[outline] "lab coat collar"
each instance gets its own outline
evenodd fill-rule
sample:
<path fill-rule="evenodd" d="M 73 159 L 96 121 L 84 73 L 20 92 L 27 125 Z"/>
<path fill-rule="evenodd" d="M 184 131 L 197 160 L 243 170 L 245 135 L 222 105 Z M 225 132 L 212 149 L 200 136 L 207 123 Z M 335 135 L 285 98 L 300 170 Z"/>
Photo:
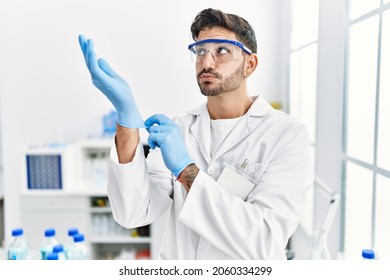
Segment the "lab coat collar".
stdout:
<path fill-rule="evenodd" d="M 198 108 L 187 113 L 194 115 L 195 121 L 190 128 L 191 132 L 196 140 L 198 144 L 201 153 L 206 162 L 210 165 L 211 159 L 210 155 L 211 143 L 211 133 L 210 129 L 204 129 L 206 128 L 210 128 L 210 119 L 206 103 Z"/>
<path fill-rule="evenodd" d="M 254 127 L 251 126 L 252 122 L 251 123 L 252 118 L 256 118 L 268 115 L 273 108 L 260 96 L 253 96 L 254 102 L 244 117 L 240 119 L 236 127 L 224 142 L 215 154 L 214 159 L 216 159 L 238 143 L 253 131 Z M 196 109 L 188 112 L 188 113 L 193 115 L 196 119 L 190 129 L 198 144 L 202 155 L 209 165 L 211 161 L 210 155 L 211 137 L 210 129 L 204 129 L 206 128 L 210 128 L 210 118 L 206 103 Z"/>
<path fill-rule="evenodd" d="M 273 109 L 272 107 L 269 103 L 265 101 L 261 95 L 257 95 L 259 96 L 254 96 L 251 98 L 255 101 L 249 109 L 247 113 L 249 117 L 262 117 L 270 113 Z"/>
<path fill-rule="evenodd" d="M 267 115 L 272 109 L 271 105 L 267 102 L 265 101 L 261 95 L 256 95 L 258 96 L 251 96 L 254 101 L 254 102 L 247 112 L 248 116 L 253 117 L 261 117 Z M 197 116 L 206 114 L 208 115 L 207 103 L 204 103 L 199 107 L 193 110 L 186 112 L 192 115 Z"/>

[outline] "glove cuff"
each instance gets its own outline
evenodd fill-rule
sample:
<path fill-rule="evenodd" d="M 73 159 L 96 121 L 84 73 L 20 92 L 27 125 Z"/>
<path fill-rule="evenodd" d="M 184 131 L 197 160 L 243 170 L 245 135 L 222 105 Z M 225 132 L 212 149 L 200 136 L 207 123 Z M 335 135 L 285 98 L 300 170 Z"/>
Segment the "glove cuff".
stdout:
<path fill-rule="evenodd" d="M 124 116 L 118 113 L 117 116 L 117 123 L 122 126 L 124 127 L 131 128 L 144 128 L 146 127 L 144 123 L 144 122 L 139 114 L 140 113 L 129 115 L 131 116 Z"/>
<path fill-rule="evenodd" d="M 191 158 L 187 157 L 185 161 L 182 162 L 184 163 L 180 165 L 181 167 L 177 169 L 172 171 L 173 175 L 177 178 L 179 178 L 180 175 L 187 166 L 193 163 L 195 163 Z"/>

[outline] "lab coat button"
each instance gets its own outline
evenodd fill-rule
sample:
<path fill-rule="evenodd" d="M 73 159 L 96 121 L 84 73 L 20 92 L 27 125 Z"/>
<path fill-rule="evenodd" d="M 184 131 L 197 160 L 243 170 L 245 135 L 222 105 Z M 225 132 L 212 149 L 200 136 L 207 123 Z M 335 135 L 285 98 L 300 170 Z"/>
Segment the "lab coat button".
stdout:
<path fill-rule="evenodd" d="M 213 168 L 209 168 L 208 170 L 208 174 L 211 175 L 214 173 L 214 169 Z"/>

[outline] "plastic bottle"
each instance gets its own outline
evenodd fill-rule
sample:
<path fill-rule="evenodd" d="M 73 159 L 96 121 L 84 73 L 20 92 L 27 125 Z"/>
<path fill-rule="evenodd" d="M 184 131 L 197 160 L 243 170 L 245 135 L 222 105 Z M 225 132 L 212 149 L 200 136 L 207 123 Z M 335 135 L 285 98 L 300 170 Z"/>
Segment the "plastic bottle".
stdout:
<path fill-rule="evenodd" d="M 58 255 L 58 259 L 61 260 L 66 260 L 66 258 L 64 250 L 64 246 L 62 244 L 58 244 L 53 247 L 53 252 L 51 253 L 54 253 Z"/>
<path fill-rule="evenodd" d="M 105 158 L 103 158 L 103 155 L 105 154 L 98 153 L 97 152 L 96 157 L 93 163 L 94 174 L 95 180 L 95 187 L 100 188 L 102 188 L 106 186 L 106 173 Z"/>
<path fill-rule="evenodd" d="M 50 253 L 49 255 L 48 253 L 46 260 L 59 260 L 59 255 L 56 253 Z"/>
<path fill-rule="evenodd" d="M 362 258 L 368 260 L 374 260 L 375 258 L 375 251 L 371 249 L 363 249 L 362 252 Z"/>
<path fill-rule="evenodd" d="M 79 232 L 77 228 L 72 228 L 68 229 L 68 236 L 64 244 L 64 251 L 66 259 L 68 259 L 67 252 L 68 252 L 70 247 L 73 246 L 74 242 L 74 235 L 78 234 Z"/>
<path fill-rule="evenodd" d="M 53 248 L 54 246 L 59 244 L 58 240 L 56 238 L 55 233 L 55 229 L 51 228 L 45 230 L 45 237 L 42 243 L 40 248 L 41 254 L 41 258 L 42 260 L 46 260 L 48 255 L 49 254 L 53 252 Z"/>
<path fill-rule="evenodd" d="M 111 136 L 115 134 L 116 130 L 116 121 L 117 115 L 116 111 L 112 111 L 107 114 L 103 116 L 103 134 L 106 136 Z"/>
<path fill-rule="evenodd" d="M 85 242 L 85 239 L 83 234 L 79 233 L 79 234 L 74 235 L 74 242 L 73 246 L 70 247 L 68 252 L 67 253 L 68 260 L 90 260 L 91 256 L 90 251 Z"/>
<path fill-rule="evenodd" d="M 12 235 L 14 238 L 8 249 L 7 256 L 8 260 L 25 260 L 29 258 L 30 252 L 28 244 L 23 234 L 23 229 L 21 228 L 17 228 L 12 230 Z"/>

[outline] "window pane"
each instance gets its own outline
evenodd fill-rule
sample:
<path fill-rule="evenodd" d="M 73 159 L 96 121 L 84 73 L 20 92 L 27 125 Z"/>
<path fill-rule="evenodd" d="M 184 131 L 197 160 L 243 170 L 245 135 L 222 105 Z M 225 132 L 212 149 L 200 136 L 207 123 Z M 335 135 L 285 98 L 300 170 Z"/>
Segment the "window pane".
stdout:
<path fill-rule="evenodd" d="M 376 201 L 376 211 L 375 248 L 377 254 L 379 259 L 390 259 L 390 210 L 390 203 L 389 205 L 390 197 L 390 179 L 380 175 L 377 176 Z"/>
<path fill-rule="evenodd" d="M 389 77 L 390 69 L 390 10 L 387 10 L 383 15 L 381 59 L 380 95 L 379 111 L 378 130 L 378 147 L 377 162 L 380 167 L 387 170 L 390 170 L 390 99 L 390 81 Z"/>
<path fill-rule="evenodd" d="M 318 34 L 318 28 L 319 0 L 293 0 L 291 10 L 292 8 L 292 25 L 291 42 L 291 46 L 293 49 L 311 42 L 317 40 Z"/>
<path fill-rule="evenodd" d="M 316 88 L 317 66 L 317 44 L 312 44 L 299 51 L 295 52 L 291 55 L 290 82 L 290 113 L 302 121 L 308 127 L 311 141 L 312 144 L 315 140 L 315 128 L 316 118 L 315 114 L 316 104 Z"/>
<path fill-rule="evenodd" d="M 379 7 L 380 3 L 380 0 L 351 0 L 349 1 L 350 7 L 350 18 L 352 19 L 356 18 L 373 10 Z"/>
<path fill-rule="evenodd" d="M 375 16 L 351 26 L 350 31 L 349 65 L 348 72 L 348 104 L 347 129 L 348 133 L 347 140 L 347 153 L 351 156 L 366 162 L 373 163 L 374 133 L 375 109 L 376 86 L 378 27 L 378 16 Z"/>
<path fill-rule="evenodd" d="M 369 170 L 349 162 L 347 164 L 347 174 L 345 198 L 345 259 L 361 259 L 361 250 L 365 248 L 370 248 L 371 244 L 371 230 L 372 226 L 371 222 L 372 208 L 372 171 Z"/>
<path fill-rule="evenodd" d="M 300 80 L 301 74 L 301 68 L 300 63 L 301 65 L 300 56 L 300 52 L 296 51 L 297 52 L 292 52 L 290 56 L 289 85 L 289 113 L 293 116 L 299 119 L 301 119 L 300 112 L 300 105 L 301 101 L 300 86 L 301 78 Z"/>

